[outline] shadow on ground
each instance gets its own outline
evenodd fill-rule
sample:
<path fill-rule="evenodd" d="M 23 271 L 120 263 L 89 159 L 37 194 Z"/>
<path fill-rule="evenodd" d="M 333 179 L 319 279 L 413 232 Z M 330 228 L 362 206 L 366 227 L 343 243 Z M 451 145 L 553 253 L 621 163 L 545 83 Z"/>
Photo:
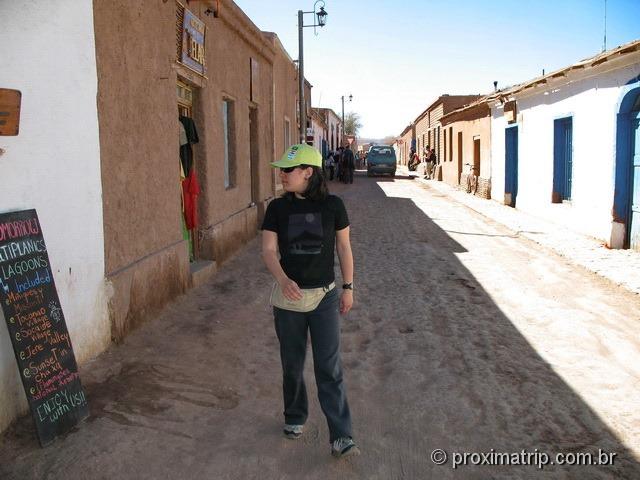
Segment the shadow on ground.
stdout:
<path fill-rule="evenodd" d="M 114 347 L 81 370 L 92 411 L 91 419 L 47 449 L 39 449 L 29 416 L 19 420 L 0 441 L 0 477 L 4 479 L 61 478 L 371 479 L 480 478 L 640 478 L 640 466 L 626 447 L 588 405 L 570 388 L 533 348 L 456 256 L 466 251 L 409 199 L 387 197 L 377 185 L 394 179 L 357 177 L 354 185 L 331 184 L 332 190 L 344 198 L 350 215 L 356 267 L 356 306 L 343 323 L 343 359 L 356 436 L 364 455 L 346 463 L 330 459 L 326 426 L 310 386 L 311 412 L 305 435 L 299 443 L 281 439 L 280 370 L 277 343 L 267 302 L 271 280 L 260 260 L 256 241 L 223 267 L 211 282 L 172 303 L 163 314 L 129 336 L 124 345 Z M 616 452 L 614 466 L 565 467 L 548 465 L 542 471 L 533 466 L 470 466 L 457 469 L 434 465 L 429 457 L 434 449 L 452 452 L 573 452 Z M 496 235 L 496 241 L 519 242 L 510 235 Z M 307 383 L 313 378 L 308 364 Z"/>

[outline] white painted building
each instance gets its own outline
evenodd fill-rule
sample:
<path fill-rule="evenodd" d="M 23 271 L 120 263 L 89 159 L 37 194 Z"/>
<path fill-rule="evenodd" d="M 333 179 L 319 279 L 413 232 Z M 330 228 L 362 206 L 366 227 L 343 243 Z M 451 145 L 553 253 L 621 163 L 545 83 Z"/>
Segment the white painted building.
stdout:
<path fill-rule="evenodd" d="M 19 134 L 15 136 L 0 136 L 0 213 L 36 208 L 41 223 L 55 281 L 77 360 L 81 364 L 105 349 L 110 341 L 105 280 L 101 174 L 96 95 L 97 89 L 94 26 L 92 2 L 72 2 L 65 0 L 52 0 L 44 5 L 40 2 L 0 2 L 0 16 L 3 20 L 0 32 L 0 88 L 20 90 L 22 95 Z M 0 432 L 19 415 L 29 410 L 5 320 L 0 309 Z M 24 25 L 38 25 L 37 31 Z"/>
<path fill-rule="evenodd" d="M 343 133 L 344 135 L 343 125 L 340 117 L 331 109 L 327 109 L 327 123 L 329 132 L 335 132 L 333 140 L 333 150 L 337 150 L 340 146 L 344 146 L 343 143 Z"/>
<path fill-rule="evenodd" d="M 599 239 L 614 248 L 628 247 L 631 242 L 630 225 L 640 233 L 640 213 L 632 214 L 632 199 L 635 195 L 635 209 L 640 208 L 640 166 L 635 168 L 635 194 L 632 188 L 634 175 L 633 159 L 635 147 L 636 163 L 640 164 L 640 140 L 634 145 L 634 138 L 639 139 L 637 116 L 640 105 L 640 40 L 606 52 L 568 67 L 494 94 L 491 99 L 491 197 L 533 214 L 569 227 L 576 231 Z"/>
<path fill-rule="evenodd" d="M 341 145 L 341 141 L 343 132 L 341 119 L 332 109 L 326 108 L 317 108 L 316 110 L 322 115 L 327 129 L 327 142 L 329 150 L 336 151 Z"/>
<path fill-rule="evenodd" d="M 311 108 L 311 132 L 308 132 L 308 138 L 313 136 L 313 147 L 320 151 L 325 158 L 330 147 L 329 146 L 327 131 L 327 127 L 322 114 L 317 108 Z"/>

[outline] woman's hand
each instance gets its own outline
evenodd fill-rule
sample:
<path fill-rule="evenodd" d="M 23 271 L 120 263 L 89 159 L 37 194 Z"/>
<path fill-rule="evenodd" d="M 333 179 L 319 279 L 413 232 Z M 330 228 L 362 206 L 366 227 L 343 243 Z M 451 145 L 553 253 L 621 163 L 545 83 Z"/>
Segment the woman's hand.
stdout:
<path fill-rule="evenodd" d="M 296 301 L 302 299 L 302 293 L 299 287 L 296 282 L 291 279 L 287 278 L 279 284 L 285 298 L 291 301 Z"/>
<path fill-rule="evenodd" d="M 347 314 L 351 309 L 353 305 L 353 290 L 344 289 L 340 301 L 340 313 L 343 315 Z"/>

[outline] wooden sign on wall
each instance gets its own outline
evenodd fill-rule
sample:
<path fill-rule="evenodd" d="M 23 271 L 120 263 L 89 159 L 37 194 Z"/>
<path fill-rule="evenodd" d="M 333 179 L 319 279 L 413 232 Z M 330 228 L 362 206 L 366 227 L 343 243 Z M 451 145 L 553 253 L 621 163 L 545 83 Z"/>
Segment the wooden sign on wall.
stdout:
<path fill-rule="evenodd" d="M 205 75 L 206 71 L 205 39 L 206 31 L 205 23 L 190 11 L 188 9 L 184 9 L 182 37 L 182 48 L 181 63 L 187 66 L 201 75 Z"/>
<path fill-rule="evenodd" d="M 18 135 L 19 129 L 19 125 L 21 98 L 21 92 L 17 90 L 6 89 L 0 88 L 0 136 L 14 136 Z"/>

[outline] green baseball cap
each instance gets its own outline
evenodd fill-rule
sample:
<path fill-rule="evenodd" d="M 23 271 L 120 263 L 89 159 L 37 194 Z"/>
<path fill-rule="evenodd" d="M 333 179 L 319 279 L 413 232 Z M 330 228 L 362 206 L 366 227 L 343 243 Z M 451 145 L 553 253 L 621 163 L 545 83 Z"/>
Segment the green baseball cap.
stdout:
<path fill-rule="evenodd" d="M 305 165 L 322 167 L 322 155 L 318 150 L 306 144 L 297 144 L 289 147 L 278 161 L 270 163 L 274 167 L 279 168 L 296 167 L 294 166 Z"/>

